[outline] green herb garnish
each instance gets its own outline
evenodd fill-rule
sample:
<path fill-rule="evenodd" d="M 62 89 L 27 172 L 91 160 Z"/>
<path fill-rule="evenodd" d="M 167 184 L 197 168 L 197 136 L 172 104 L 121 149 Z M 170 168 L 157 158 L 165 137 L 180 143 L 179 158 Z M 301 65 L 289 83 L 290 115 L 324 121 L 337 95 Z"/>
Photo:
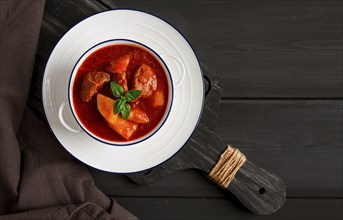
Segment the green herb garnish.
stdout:
<path fill-rule="evenodd" d="M 137 99 L 142 92 L 141 90 L 129 90 L 126 94 L 124 89 L 121 85 L 114 81 L 111 81 L 110 84 L 111 89 L 114 96 L 117 99 L 114 104 L 113 109 L 113 113 L 116 114 L 121 113 L 121 114 L 124 119 L 128 119 L 128 118 L 130 114 L 131 107 L 130 106 L 127 102 L 131 102 Z"/>

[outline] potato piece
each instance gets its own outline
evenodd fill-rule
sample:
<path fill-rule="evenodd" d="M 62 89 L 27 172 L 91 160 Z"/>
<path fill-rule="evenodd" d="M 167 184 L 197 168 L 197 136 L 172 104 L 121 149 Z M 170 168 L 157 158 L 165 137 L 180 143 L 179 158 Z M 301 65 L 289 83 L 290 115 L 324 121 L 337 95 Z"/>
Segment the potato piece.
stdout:
<path fill-rule="evenodd" d="M 158 90 L 159 91 L 156 91 L 154 95 L 154 99 L 153 106 L 155 107 L 159 107 L 164 105 L 164 96 L 163 92 Z"/>
<path fill-rule="evenodd" d="M 97 97 L 97 107 L 102 116 L 104 117 L 109 127 L 120 135 L 127 140 L 131 139 L 130 138 L 135 132 L 137 130 L 138 124 L 134 122 L 126 120 L 119 116 L 119 114 L 114 115 L 113 110 L 114 100 L 110 98 L 100 94 L 98 94 Z"/>
<path fill-rule="evenodd" d="M 128 120 L 138 123 L 149 123 L 149 119 L 147 114 L 143 111 L 138 109 L 131 109 L 130 114 Z"/>
<path fill-rule="evenodd" d="M 107 68 L 106 67 L 106 71 L 112 73 L 112 81 L 114 81 L 118 83 L 123 87 L 125 92 L 126 92 L 130 89 L 128 89 L 127 75 L 126 70 L 131 58 L 131 55 L 127 54 L 128 55 L 123 56 L 116 60 L 111 62 Z"/>

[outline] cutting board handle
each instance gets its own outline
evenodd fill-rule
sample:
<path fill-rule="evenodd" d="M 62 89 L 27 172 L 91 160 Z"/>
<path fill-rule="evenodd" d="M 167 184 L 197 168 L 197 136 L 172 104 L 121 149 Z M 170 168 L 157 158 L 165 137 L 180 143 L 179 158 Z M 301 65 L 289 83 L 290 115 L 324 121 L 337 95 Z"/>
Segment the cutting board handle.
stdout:
<path fill-rule="evenodd" d="M 239 199 L 248 209 L 257 214 L 262 215 L 267 215 L 271 214 L 275 212 L 280 208 L 281 208 L 286 198 L 286 189 L 285 185 L 281 179 L 277 176 L 262 168 L 257 166 L 251 162 L 247 160 L 240 168 L 236 174 L 234 178 L 229 185 L 227 189 Z"/>

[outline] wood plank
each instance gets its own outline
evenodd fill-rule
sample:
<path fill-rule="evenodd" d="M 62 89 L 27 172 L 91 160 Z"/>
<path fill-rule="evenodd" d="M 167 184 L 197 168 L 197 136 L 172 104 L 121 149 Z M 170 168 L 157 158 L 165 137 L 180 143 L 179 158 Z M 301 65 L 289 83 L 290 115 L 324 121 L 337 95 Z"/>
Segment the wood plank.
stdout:
<path fill-rule="evenodd" d="M 223 100 L 219 107 L 218 132 L 225 142 L 240 148 L 251 161 L 279 175 L 284 181 L 287 187 L 287 197 L 343 197 L 342 187 L 343 183 L 343 101 L 330 100 L 326 101 L 300 100 Z M 199 172 L 195 170 L 182 171 L 170 176 L 150 187 L 139 186 L 124 176 L 99 171 L 95 172 L 91 169 L 97 185 L 109 195 L 126 196 L 166 196 L 201 197 L 222 197 L 226 195 Z"/>
<path fill-rule="evenodd" d="M 219 52 L 215 52 L 208 54 L 203 52 L 204 58 L 202 59 L 208 65 L 222 75 L 224 83 L 222 98 L 307 98 L 343 98 L 343 53 L 252 53 L 231 53 L 223 55 Z"/>
<path fill-rule="evenodd" d="M 223 97 L 293 98 L 300 97 L 343 98 L 343 15 L 342 11 L 343 2 L 338 0 L 322 0 L 313 2 L 304 0 L 295 2 L 291 1 L 275 1 L 271 0 L 257 1 L 163 1 L 159 2 L 151 1 L 125 1 L 117 0 L 120 5 L 145 11 L 152 13 L 166 20 L 178 29 L 189 40 L 200 60 L 217 72 L 222 74 L 224 79 L 224 86 Z"/>
<path fill-rule="evenodd" d="M 215 199 L 201 198 L 197 199 L 161 198 L 125 198 L 117 197 L 116 200 L 122 205 L 131 211 L 141 219 L 163 219 L 167 220 L 182 219 L 192 219 L 203 220 L 214 219 L 218 220 L 225 219 L 235 219 L 239 220 L 248 219 L 286 219 L 284 220 L 294 219 L 331 220 L 341 220 L 343 217 L 342 205 L 343 207 L 343 199 L 288 199 L 282 209 L 271 216 L 258 216 L 251 213 L 244 208 L 238 205 L 235 202 L 222 199 Z"/>

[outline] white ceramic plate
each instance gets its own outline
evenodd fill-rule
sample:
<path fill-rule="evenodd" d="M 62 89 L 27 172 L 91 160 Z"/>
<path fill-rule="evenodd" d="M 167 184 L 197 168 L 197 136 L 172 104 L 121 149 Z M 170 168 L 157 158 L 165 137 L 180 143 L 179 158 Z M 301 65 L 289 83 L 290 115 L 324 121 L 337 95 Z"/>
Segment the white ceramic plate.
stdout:
<path fill-rule="evenodd" d="M 45 70 L 42 89 L 43 97 L 43 104 L 47 119 L 52 130 L 59 141 L 70 153 L 84 163 L 101 170 L 120 173 L 127 173 L 140 171 L 151 168 L 165 161 L 176 153 L 187 141 L 198 123 L 202 111 L 204 96 L 203 78 L 198 61 L 190 45 L 178 31 L 166 22 L 152 15 L 139 11 L 122 9 L 98 13 L 80 22 L 64 35 L 54 49 L 50 57 Z M 68 100 L 68 84 L 73 68 L 80 57 L 90 48 L 99 43 L 112 39 L 129 39 L 144 44 L 161 56 L 170 71 L 174 89 L 174 100 L 168 118 L 160 129 L 152 136 L 141 142 L 127 146 L 115 146 L 98 141 L 90 136 L 80 128 L 71 111 Z M 64 118 L 64 123 L 59 119 Z"/>

